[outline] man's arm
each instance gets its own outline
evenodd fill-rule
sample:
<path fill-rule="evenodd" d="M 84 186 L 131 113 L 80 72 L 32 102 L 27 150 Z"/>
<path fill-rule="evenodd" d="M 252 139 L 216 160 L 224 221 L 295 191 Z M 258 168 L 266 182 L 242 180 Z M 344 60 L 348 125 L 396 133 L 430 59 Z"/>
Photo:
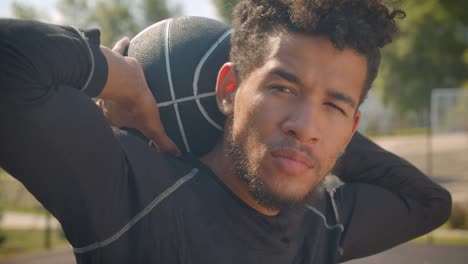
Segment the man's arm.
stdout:
<path fill-rule="evenodd" d="M 374 254 L 392 247 L 424 234 L 440 226 L 448 219 L 451 209 L 451 197 L 448 191 L 432 181 L 419 170 L 406 161 L 381 148 L 357 132 L 347 149 L 345 154 L 339 162 L 334 172 L 345 184 L 336 190 L 335 198 L 339 207 L 340 220 L 345 226 L 341 242 L 343 253 L 340 259 L 341 262 Z"/>
<path fill-rule="evenodd" d="M 0 132 L 0 165 L 24 184 L 49 211 L 59 219 L 70 242 L 76 247 L 86 245 L 109 236 L 118 227 L 125 225 L 130 215 L 128 190 L 127 186 L 129 169 L 125 156 L 108 123 L 101 111 L 88 96 L 103 94 L 108 98 L 118 101 L 125 96 L 121 79 L 127 78 L 125 85 L 132 85 L 132 64 L 127 59 L 99 46 L 99 32 L 95 30 L 87 31 L 24 20 L 0 20 L 0 121 L 2 125 Z"/>

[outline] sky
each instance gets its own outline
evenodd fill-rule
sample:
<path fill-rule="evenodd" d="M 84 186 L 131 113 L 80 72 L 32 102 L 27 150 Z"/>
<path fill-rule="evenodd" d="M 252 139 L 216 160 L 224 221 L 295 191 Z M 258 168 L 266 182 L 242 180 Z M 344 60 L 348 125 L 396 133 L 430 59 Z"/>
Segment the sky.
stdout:
<path fill-rule="evenodd" d="M 213 18 L 218 18 L 216 10 L 211 0 L 170 0 L 167 2 L 172 3 L 179 4 L 183 7 L 184 15 L 203 16 Z M 60 22 L 60 16 L 59 12 L 55 8 L 57 0 L 18 0 L 20 3 L 31 4 L 39 10 L 44 10 L 47 14 L 47 15 L 53 20 L 49 22 Z M 12 0 L 0 0 L 0 17 L 12 17 L 11 6 Z"/>

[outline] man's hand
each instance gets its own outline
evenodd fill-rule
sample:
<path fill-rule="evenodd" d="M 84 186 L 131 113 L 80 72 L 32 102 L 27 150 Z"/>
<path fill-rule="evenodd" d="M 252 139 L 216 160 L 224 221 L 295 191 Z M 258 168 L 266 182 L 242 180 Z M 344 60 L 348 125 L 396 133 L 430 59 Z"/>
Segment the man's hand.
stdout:
<path fill-rule="evenodd" d="M 129 38 L 124 38 L 116 43 L 112 50 L 102 47 L 101 49 L 107 60 L 109 67 L 108 79 L 103 91 L 99 96 L 97 104 L 102 110 L 109 123 L 113 126 L 135 128 L 139 130 L 146 136 L 152 140 L 160 152 L 169 153 L 176 156 L 182 155 L 180 151 L 175 144 L 167 135 L 161 122 L 158 109 L 157 104 L 146 82 L 142 68 L 138 61 L 134 58 L 121 56 L 130 43 Z"/>

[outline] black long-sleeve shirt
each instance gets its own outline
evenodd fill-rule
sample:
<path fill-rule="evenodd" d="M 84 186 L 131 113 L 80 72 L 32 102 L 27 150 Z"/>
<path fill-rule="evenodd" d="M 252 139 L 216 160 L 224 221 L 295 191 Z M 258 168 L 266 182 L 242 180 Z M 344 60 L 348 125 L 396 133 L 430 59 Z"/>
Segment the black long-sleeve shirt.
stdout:
<path fill-rule="evenodd" d="M 409 163 L 382 149 L 361 135 L 356 133 L 334 172 L 346 183 L 332 192 L 319 187 L 305 206 L 286 210 L 275 216 L 265 216 L 252 209 L 230 191 L 211 170 L 189 154 L 176 158 L 161 154 L 136 137 L 120 130 L 111 128 L 101 112 L 89 98 L 99 94 L 107 79 L 107 63 L 99 47 L 99 32 L 95 30 L 83 31 L 73 28 L 20 20 L 0 20 L 0 165 L 23 183 L 28 189 L 61 223 L 67 238 L 73 245 L 77 263 L 334 263 L 365 256 L 384 250 L 434 229 L 446 220 L 450 212 L 450 195 Z"/>

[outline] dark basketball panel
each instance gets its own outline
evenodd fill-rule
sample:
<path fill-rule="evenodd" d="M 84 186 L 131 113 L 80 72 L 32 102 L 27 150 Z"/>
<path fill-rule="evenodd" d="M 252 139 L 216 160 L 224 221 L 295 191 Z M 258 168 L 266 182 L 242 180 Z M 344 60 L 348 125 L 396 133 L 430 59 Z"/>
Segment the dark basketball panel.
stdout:
<path fill-rule="evenodd" d="M 177 119 L 176 111 L 174 106 L 168 106 L 170 107 L 159 108 L 160 115 L 161 121 L 162 122 L 166 132 L 170 137 L 177 145 L 181 151 L 186 152 L 185 145 L 184 147 L 181 131 L 178 124 Z"/>
<path fill-rule="evenodd" d="M 206 113 L 209 115 L 210 119 L 214 121 L 214 123 L 218 125 L 223 129 L 226 117 L 225 115 L 220 112 L 216 101 L 215 96 L 212 97 L 202 98 L 199 101 L 199 102 L 202 108 L 205 109 Z M 213 125 L 212 125 L 210 121 L 208 121 L 211 125 L 210 130 L 211 128 L 212 127 L 217 127 Z"/>
<path fill-rule="evenodd" d="M 208 125 L 207 121 L 199 110 L 197 105 L 195 101 L 185 102 L 179 105 L 179 108 L 181 111 L 183 123 L 184 128 L 188 128 L 185 133 L 189 141 L 190 148 L 191 152 L 197 156 L 200 156 L 206 153 L 213 148 L 216 143 L 218 138 L 222 135 L 222 131 L 217 129 L 212 126 Z"/>
<path fill-rule="evenodd" d="M 168 20 L 164 20 L 149 27 L 133 38 L 128 49 L 128 56 L 136 58 L 140 63 L 143 69 L 148 85 L 158 102 L 162 102 L 171 101 L 172 99 L 169 88 L 164 46 L 165 44 L 165 37 L 164 39 L 165 30 Z"/>

